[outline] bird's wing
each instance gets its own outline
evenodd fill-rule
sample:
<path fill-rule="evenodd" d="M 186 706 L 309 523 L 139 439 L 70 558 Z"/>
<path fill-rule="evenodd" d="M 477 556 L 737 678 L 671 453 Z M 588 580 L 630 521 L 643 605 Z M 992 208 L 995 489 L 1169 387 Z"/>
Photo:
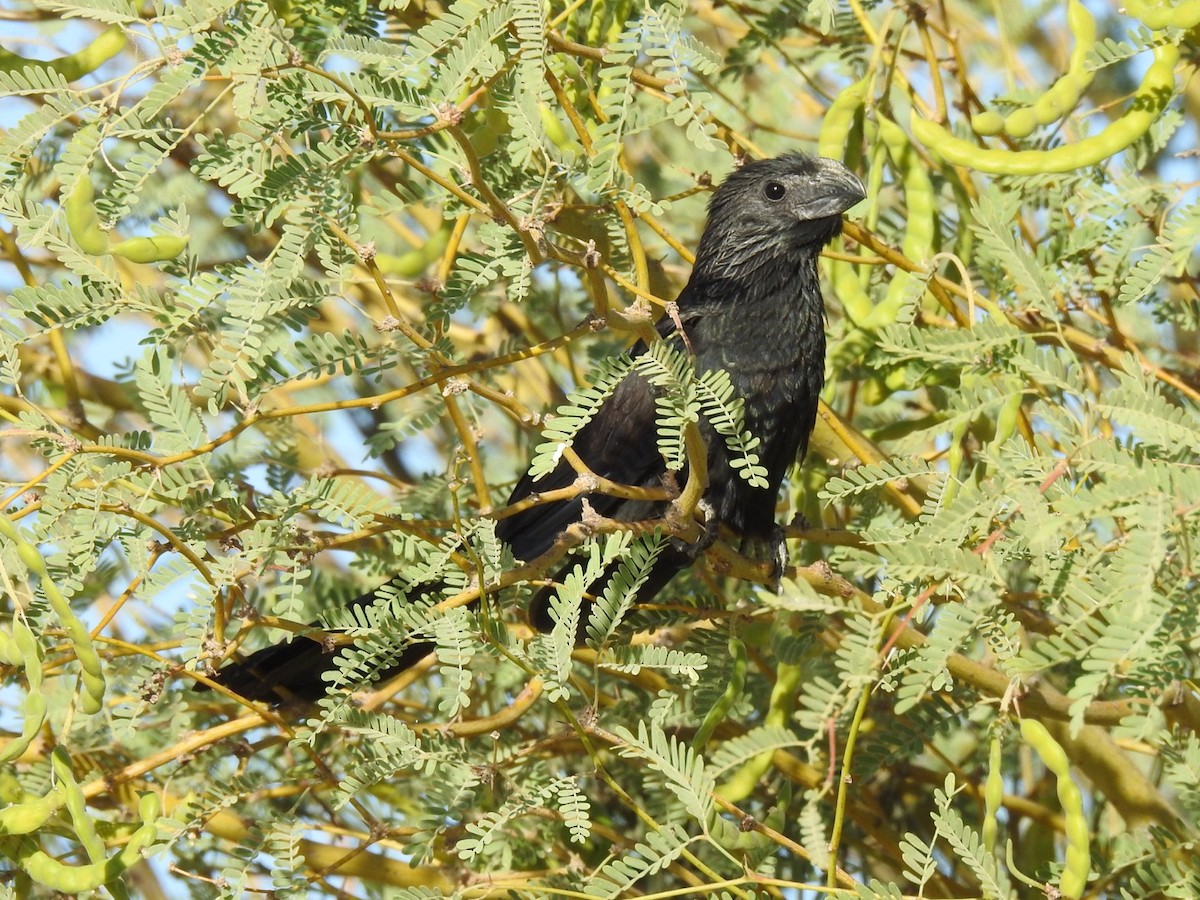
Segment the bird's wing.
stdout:
<path fill-rule="evenodd" d="M 578 434 L 571 446 L 594 473 L 619 484 L 658 487 L 667 468 L 658 449 L 655 399 L 652 387 L 636 373 L 630 373 Z M 541 504 L 501 520 L 497 526 L 497 535 L 507 542 L 518 559 L 531 560 L 546 552 L 561 533 L 582 516 L 582 502 L 576 499 Z M 535 494 L 567 487 L 576 481 L 576 471 L 563 459 L 554 470 L 535 481 L 528 472 L 518 482 L 509 499 L 510 505 Z M 632 520 L 655 515 L 650 505 L 594 492 L 586 498 L 596 512 L 607 517 Z M 660 336 L 683 343 L 679 338 L 672 338 L 676 326 L 669 317 L 664 317 L 657 326 Z M 635 357 L 645 352 L 645 344 L 640 342 L 628 352 Z M 685 330 L 694 316 L 683 319 Z"/>
<path fill-rule="evenodd" d="M 655 443 L 655 403 L 650 387 L 641 377 L 631 373 L 576 437 L 571 446 L 594 473 L 615 482 L 638 486 L 657 483 L 665 468 Z M 582 501 L 578 499 L 539 504 L 500 521 L 497 527 L 497 535 L 508 543 L 517 559 L 532 560 L 545 552 L 565 529 L 582 517 Z M 564 458 L 551 472 L 536 480 L 527 472 L 516 485 L 509 500 L 510 505 L 533 495 L 570 486 L 577 478 L 576 472 Z M 595 492 L 587 497 L 593 509 L 603 516 L 618 517 L 624 499 Z"/>

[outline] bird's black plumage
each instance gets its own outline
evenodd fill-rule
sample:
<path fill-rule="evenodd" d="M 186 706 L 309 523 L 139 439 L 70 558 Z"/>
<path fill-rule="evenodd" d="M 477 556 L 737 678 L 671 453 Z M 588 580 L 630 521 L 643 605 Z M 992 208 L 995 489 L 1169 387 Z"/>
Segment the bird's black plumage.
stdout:
<path fill-rule="evenodd" d="M 724 368 L 744 403 L 746 429 L 761 441 L 757 451 L 767 472 L 767 487 L 754 487 L 733 469 L 725 442 L 703 418 L 700 427 L 708 452 L 708 484 L 704 495 L 712 526 L 723 525 L 746 540 L 771 541 L 778 491 L 789 465 L 804 453 L 815 419 L 825 358 L 824 311 L 816 267 L 820 251 L 841 229 L 841 213 L 865 197 L 861 182 L 838 161 L 793 154 L 746 164 L 732 174 L 714 194 L 690 279 L 676 301 L 686 342 L 669 316 L 657 328 L 664 340 L 693 351 L 697 372 Z M 594 473 L 619 484 L 660 487 L 667 469 L 657 447 L 655 394 L 646 380 L 632 372 L 574 439 L 573 448 Z M 315 641 L 298 639 L 260 651 L 219 672 L 216 679 L 249 699 L 315 699 L 325 692 L 321 674 L 332 667 L 334 654 Z M 537 504 L 498 522 L 496 532 L 519 560 L 532 560 L 546 553 L 566 528 L 582 518 L 583 499 Z M 593 493 L 585 499 L 599 515 L 630 522 L 657 518 L 665 512 L 666 504 Z M 685 548 L 674 546 L 661 553 L 638 599 L 650 598 L 694 558 Z M 576 472 L 564 461 L 537 482 L 527 473 L 515 486 L 508 504 L 574 483 Z M 406 669 L 432 649 L 428 642 L 411 645 L 387 674 Z M 535 625 L 549 627 L 544 591 L 530 613 Z M 363 606 L 373 601 L 373 593 L 352 601 Z M 641 343 L 629 352 L 635 355 L 646 351 Z"/>

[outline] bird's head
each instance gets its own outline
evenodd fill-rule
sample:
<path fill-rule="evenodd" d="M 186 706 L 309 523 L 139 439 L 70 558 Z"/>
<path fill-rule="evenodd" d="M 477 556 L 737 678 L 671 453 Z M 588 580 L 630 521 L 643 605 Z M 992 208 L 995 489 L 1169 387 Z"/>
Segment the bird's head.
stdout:
<path fill-rule="evenodd" d="M 756 268 L 758 262 L 806 252 L 814 256 L 841 230 L 842 214 L 867 196 L 861 180 L 841 163 L 831 159 L 795 153 L 748 163 L 733 172 L 717 190 L 710 201 L 709 219 L 696 257 L 720 269 Z"/>

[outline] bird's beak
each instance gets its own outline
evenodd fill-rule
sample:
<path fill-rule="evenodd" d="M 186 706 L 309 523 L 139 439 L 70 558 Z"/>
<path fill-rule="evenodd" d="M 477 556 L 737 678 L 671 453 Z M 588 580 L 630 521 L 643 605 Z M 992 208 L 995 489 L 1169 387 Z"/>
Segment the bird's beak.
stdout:
<path fill-rule="evenodd" d="M 860 179 L 840 162 L 826 158 L 819 158 L 823 171 L 819 187 L 814 197 L 805 207 L 805 218 L 815 219 L 842 214 L 866 198 L 866 191 Z"/>

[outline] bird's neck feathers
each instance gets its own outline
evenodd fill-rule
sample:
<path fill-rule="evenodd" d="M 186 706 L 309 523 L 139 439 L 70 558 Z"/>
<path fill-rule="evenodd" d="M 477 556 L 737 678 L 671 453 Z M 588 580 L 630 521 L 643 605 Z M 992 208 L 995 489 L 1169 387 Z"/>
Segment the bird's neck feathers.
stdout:
<path fill-rule="evenodd" d="M 722 283 L 726 288 L 737 285 L 729 299 L 734 302 L 757 295 L 768 295 L 776 291 L 788 289 L 788 282 L 802 274 L 815 276 L 817 259 L 821 251 L 842 229 L 842 216 L 833 216 L 825 219 L 795 223 L 792 228 L 780 228 L 777 223 L 764 224 L 753 232 L 732 233 L 726 229 L 709 227 L 705 230 L 696 254 L 697 261 L 690 280 L 698 288 L 707 283 Z"/>
<path fill-rule="evenodd" d="M 736 314 L 753 314 L 758 306 L 769 306 L 768 315 L 776 316 L 803 311 L 796 308 L 815 304 L 817 313 L 824 315 L 819 291 L 811 290 L 818 282 L 817 260 L 824 241 L 798 249 L 791 246 L 763 247 L 755 254 L 727 254 L 707 258 L 698 253 L 698 260 L 705 260 L 704 264 L 694 269 L 688 284 L 679 299 L 681 307 L 702 307 L 709 313 L 727 310 Z"/>
<path fill-rule="evenodd" d="M 818 279 L 816 250 L 810 254 L 783 256 L 732 277 L 727 273 L 707 277 L 694 273 L 678 302 L 685 321 L 693 319 L 690 327 L 701 366 L 729 370 L 741 392 L 755 389 L 742 381 L 755 371 L 787 371 L 811 388 L 823 375 L 825 349 L 825 310 Z"/>

